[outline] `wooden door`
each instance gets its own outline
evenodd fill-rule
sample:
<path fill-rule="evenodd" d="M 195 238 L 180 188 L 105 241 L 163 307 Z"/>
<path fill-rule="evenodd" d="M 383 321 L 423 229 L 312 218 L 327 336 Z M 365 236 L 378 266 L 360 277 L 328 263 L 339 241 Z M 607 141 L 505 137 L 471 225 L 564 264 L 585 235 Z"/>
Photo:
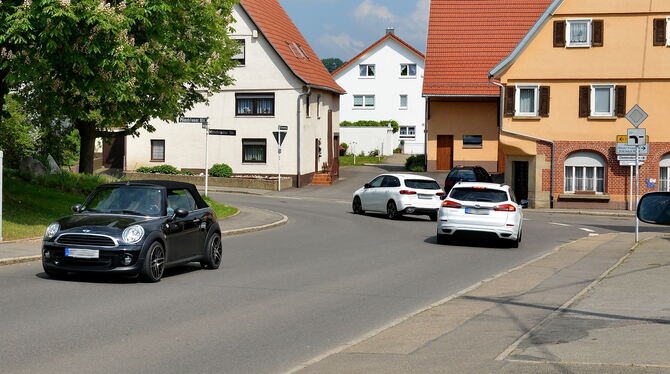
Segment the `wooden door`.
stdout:
<path fill-rule="evenodd" d="M 436 170 L 451 170 L 453 166 L 453 135 L 438 135 L 437 140 L 437 161 Z"/>

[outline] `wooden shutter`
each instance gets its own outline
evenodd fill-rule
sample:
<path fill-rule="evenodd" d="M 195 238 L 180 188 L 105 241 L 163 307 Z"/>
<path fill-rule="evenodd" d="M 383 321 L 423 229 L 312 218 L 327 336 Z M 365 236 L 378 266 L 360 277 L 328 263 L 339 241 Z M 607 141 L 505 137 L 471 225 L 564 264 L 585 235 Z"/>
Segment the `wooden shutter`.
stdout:
<path fill-rule="evenodd" d="M 602 20 L 593 20 L 592 23 L 592 47 L 602 47 L 604 44 L 603 33 L 604 25 L 604 21 Z"/>
<path fill-rule="evenodd" d="M 626 103 L 626 86 L 616 86 L 616 116 L 619 117 L 625 117 L 626 113 L 627 106 Z"/>
<path fill-rule="evenodd" d="M 667 42 L 666 37 L 667 37 L 666 30 L 667 23 L 667 19 L 664 18 L 660 19 L 654 19 L 653 24 L 654 25 L 653 30 L 653 46 L 665 46 Z"/>
<path fill-rule="evenodd" d="M 515 106 L 516 86 L 506 86 L 505 92 L 504 115 L 507 117 L 511 117 L 515 115 Z"/>
<path fill-rule="evenodd" d="M 579 117 L 590 117 L 590 106 L 591 86 L 579 86 Z"/>
<path fill-rule="evenodd" d="M 565 47 L 566 43 L 565 33 L 566 27 L 566 22 L 564 21 L 554 21 L 554 41 L 553 43 L 554 47 Z"/>
<path fill-rule="evenodd" d="M 539 89 L 539 117 L 549 117 L 550 99 L 550 86 L 541 86 Z"/>

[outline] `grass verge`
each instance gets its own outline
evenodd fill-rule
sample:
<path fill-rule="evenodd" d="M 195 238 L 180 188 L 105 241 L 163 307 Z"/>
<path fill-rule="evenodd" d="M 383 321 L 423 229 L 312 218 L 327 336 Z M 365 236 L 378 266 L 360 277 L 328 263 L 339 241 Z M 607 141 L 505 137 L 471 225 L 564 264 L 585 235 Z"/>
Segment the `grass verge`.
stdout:
<path fill-rule="evenodd" d="M 207 196 L 203 196 L 203 198 L 208 205 L 214 210 L 218 219 L 222 219 L 233 215 L 237 213 L 238 209 L 234 207 L 219 203 L 213 200 Z"/>
<path fill-rule="evenodd" d="M 354 165 L 354 156 L 350 155 L 340 156 L 339 161 L 341 166 L 362 166 L 366 164 L 379 164 L 384 161 L 384 157 L 357 156 L 356 157 L 356 162 Z"/>

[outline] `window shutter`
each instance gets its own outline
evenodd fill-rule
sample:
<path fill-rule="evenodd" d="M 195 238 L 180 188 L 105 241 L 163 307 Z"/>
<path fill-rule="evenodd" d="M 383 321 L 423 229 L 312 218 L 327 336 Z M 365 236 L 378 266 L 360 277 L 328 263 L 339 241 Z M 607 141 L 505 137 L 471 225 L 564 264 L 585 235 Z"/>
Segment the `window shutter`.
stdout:
<path fill-rule="evenodd" d="M 590 102 L 591 86 L 579 86 L 579 117 L 590 117 Z"/>
<path fill-rule="evenodd" d="M 554 44 L 553 42 L 554 47 L 565 47 L 566 43 L 565 35 L 566 23 L 565 21 L 554 21 Z"/>
<path fill-rule="evenodd" d="M 617 86 L 616 89 L 616 116 L 619 117 L 625 117 L 626 113 L 627 106 L 626 103 L 626 86 Z"/>
<path fill-rule="evenodd" d="M 666 33 L 667 19 L 654 19 L 654 23 L 653 32 L 654 33 L 653 40 L 653 46 L 665 46 L 667 42 L 666 37 Z"/>
<path fill-rule="evenodd" d="M 505 92 L 505 96 L 504 113 L 506 117 L 514 116 L 515 112 L 515 106 L 516 86 L 506 86 Z"/>
<path fill-rule="evenodd" d="M 539 89 L 539 117 L 549 117 L 550 101 L 550 86 L 541 86 Z"/>
<path fill-rule="evenodd" d="M 602 47 L 604 43 L 603 37 L 604 21 L 602 20 L 593 20 L 592 23 L 592 46 L 595 47 Z"/>

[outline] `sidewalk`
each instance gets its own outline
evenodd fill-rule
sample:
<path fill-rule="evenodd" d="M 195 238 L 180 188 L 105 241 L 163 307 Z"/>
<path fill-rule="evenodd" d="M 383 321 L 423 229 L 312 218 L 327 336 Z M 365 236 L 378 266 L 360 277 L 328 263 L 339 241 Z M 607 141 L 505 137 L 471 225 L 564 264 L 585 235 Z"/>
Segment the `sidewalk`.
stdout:
<path fill-rule="evenodd" d="M 601 210 L 579 209 L 555 209 L 541 208 L 539 209 L 524 209 L 524 212 L 564 214 L 584 215 L 603 216 L 626 217 L 635 217 L 636 215 L 635 211 L 621 210 Z"/>
<path fill-rule="evenodd" d="M 670 264 L 670 236 L 649 239 L 631 252 L 632 235 L 611 233 L 582 239 L 462 292 L 443 302 L 340 348 L 295 370 L 301 373 L 602 373 L 670 373 L 670 285 L 668 271 Z"/>
<path fill-rule="evenodd" d="M 242 234 L 250 232 L 265 230 L 282 225 L 288 222 L 288 218 L 282 214 L 267 210 L 250 207 L 238 207 L 239 213 L 234 216 L 220 220 L 219 222 L 222 232 L 223 237 Z M 41 246 L 42 242 L 40 238 L 39 240 L 29 240 L 15 241 L 8 243 L 0 242 L 0 266 L 3 265 L 40 260 L 41 256 Z"/>

